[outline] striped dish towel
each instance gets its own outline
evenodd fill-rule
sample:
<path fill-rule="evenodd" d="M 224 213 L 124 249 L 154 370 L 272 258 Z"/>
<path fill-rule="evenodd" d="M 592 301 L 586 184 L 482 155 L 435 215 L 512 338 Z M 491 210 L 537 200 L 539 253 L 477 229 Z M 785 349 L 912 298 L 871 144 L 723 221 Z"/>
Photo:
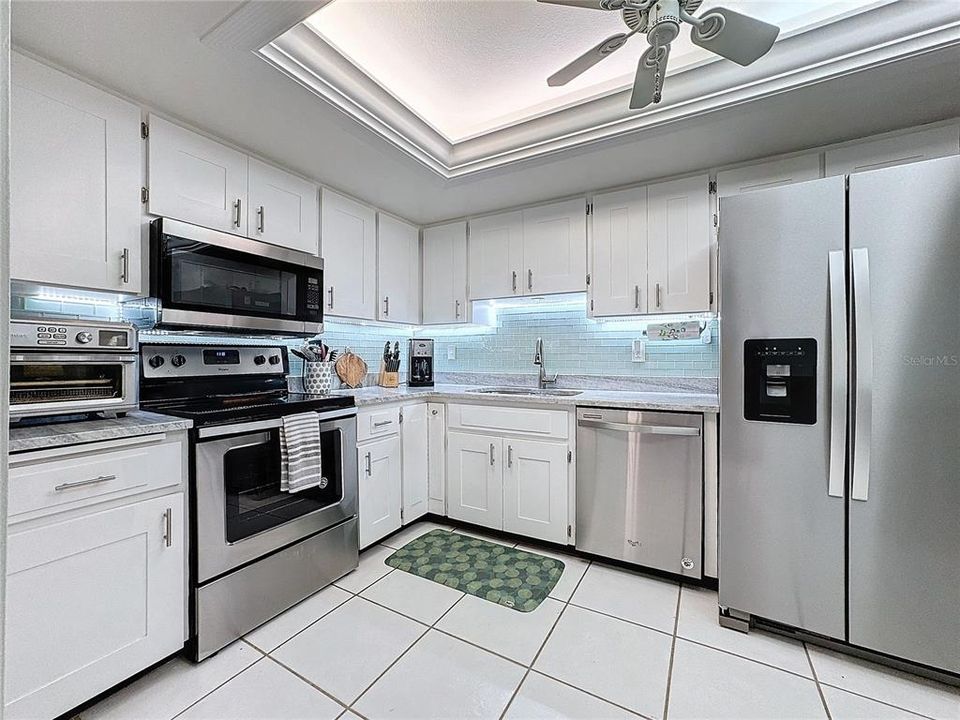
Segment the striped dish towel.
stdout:
<path fill-rule="evenodd" d="M 319 486 L 321 482 L 321 452 L 319 418 L 315 412 L 306 412 L 282 417 L 280 432 L 281 466 L 281 491 L 292 493 Z"/>

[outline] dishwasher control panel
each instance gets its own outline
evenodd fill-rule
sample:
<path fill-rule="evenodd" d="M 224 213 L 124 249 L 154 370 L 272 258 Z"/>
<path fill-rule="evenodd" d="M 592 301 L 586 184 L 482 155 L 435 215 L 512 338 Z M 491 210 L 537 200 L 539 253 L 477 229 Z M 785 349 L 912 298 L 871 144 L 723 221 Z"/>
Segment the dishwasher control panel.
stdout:
<path fill-rule="evenodd" d="M 817 340 L 812 338 L 788 338 L 784 339 L 748 339 L 744 341 L 744 416 L 745 420 L 815 425 L 817 419 Z"/>

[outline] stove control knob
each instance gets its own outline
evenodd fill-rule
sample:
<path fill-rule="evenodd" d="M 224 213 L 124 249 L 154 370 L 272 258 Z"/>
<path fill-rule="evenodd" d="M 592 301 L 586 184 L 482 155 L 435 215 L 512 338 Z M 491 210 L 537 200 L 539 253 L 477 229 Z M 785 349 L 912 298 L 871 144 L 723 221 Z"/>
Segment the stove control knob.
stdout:
<path fill-rule="evenodd" d="M 280 363 L 282 358 L 278 355 L 273 355 L 269 357 L 269 361 L 271 365 L 276 365 Z"/>
<path fill-rule="evenodd" d="M 255 365 L 259 366 L 264 364 L 266 362 L 266 358 L 262 355 L 258 355 L 253 358 Z"/>
<path fill-rule="evenodd" d="M 186 358 L 181 354 L 177 354 L 172 357 L 171 362 L 174 367 L 179 367 L 183 366 L 186 362 Z"/>
<path fill-rule="evenodd" d="M 89 332 L 81 332 L 76 335 L 76 341 L 81 344 L 87 344 L 93 341 L 93 334 Z"/>
<path fill-rule="evenodd" d="M 159 355 L 155 355 L 149 358 L 148 363 L 152 368 L 158 368 L 162 366 L 165 361 L 163 357 Z"/>

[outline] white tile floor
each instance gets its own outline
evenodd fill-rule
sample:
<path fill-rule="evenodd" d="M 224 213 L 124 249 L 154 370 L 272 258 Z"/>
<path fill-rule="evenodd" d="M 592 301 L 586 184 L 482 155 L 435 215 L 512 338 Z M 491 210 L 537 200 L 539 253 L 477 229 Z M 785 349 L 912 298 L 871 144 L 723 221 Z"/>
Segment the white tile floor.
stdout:
<path fill-rule="evenodd" d="M 960 718 L 960 690 L 759 631 L 745 635 L 717 626 L 715 592 L 677 585 L 551 552 L 567 562 L 566 572 L 550 597 L 532 613 L 516 612 L 393 569 L 383 563 L 393 549 L 437 525 L 423 522 L 362 554 L 360 568 L 199 665 L 176 658 L 81 714 L 84 720 L 108 718 L 213 720 L 220 719 L 335 720 L 502 718 L 682 718 L 831 719 Z"/>

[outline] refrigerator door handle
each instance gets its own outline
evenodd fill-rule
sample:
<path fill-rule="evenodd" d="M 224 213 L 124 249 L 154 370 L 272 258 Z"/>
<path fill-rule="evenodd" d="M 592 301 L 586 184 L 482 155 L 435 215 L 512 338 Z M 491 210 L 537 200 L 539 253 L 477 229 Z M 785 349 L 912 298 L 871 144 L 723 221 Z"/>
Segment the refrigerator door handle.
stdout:
<path fill-rule="evenodd" d="M 848 388 L 847 365 L 848 348 L 847 343 L 845 269 L 845 253 L 841 251 L 830 251 L 828 255 L 831 353 L 830 444 L 828 486 L 828 496 L 843 498 L 845 489 L 846 410 L 846 401 Z"/>
<path fill-rule="evenodd" d="M 871 299 L 868 252 L 866 248 L 854 248 L 852 252 L 852 267 L 855 345 L 855 383 L 853 455 L 851 499 L 865 502 L 868 498 L 870 466 L 870 453 L 872 421 L 873 347 L 871 311 Z"/>

